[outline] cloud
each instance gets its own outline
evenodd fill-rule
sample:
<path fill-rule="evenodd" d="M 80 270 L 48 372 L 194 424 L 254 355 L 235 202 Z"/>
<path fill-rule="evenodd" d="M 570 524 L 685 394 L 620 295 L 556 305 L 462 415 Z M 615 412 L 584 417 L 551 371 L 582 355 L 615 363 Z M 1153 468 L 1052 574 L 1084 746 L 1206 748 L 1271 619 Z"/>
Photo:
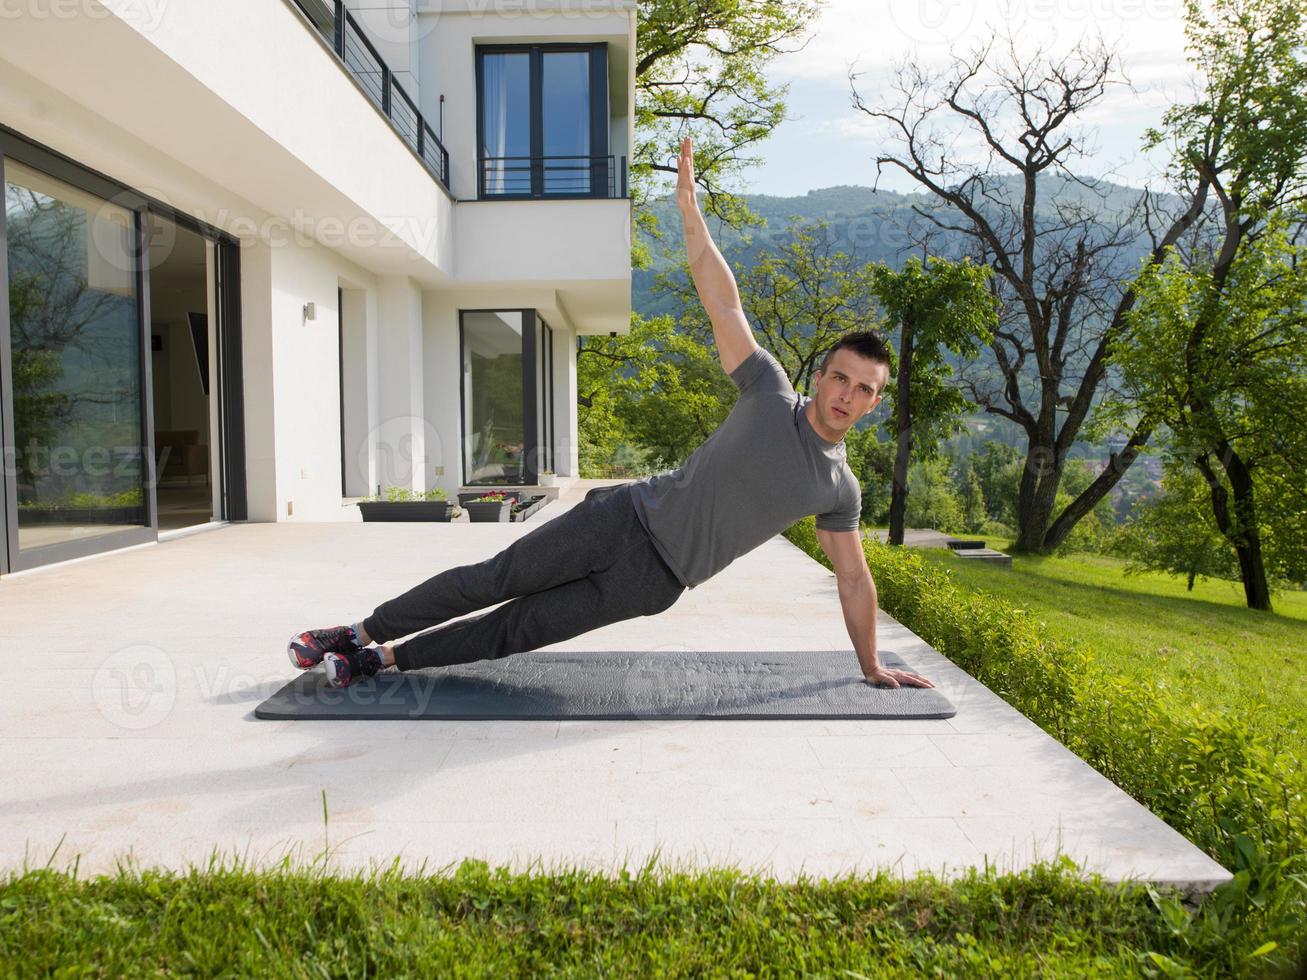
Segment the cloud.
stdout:
<path fill-rule="evenodd" d="M 950 50 L 966 51 L 994 30 L 1013 29 L 1020 50 L 1032 52 L 1041 45 L 1060 52 L 1081 36 L 1099 33 L 1117 50 L 1128 73 L 1154 73 L 1184 64 L 1182 0 L 876 0 L 827 0 L 814 26 L 814 34 L 802 50 L 777 57 L 768 72 L 779 80 L 798 79 L 831 81 L 847 79 L 849 70 L 876 72 L 912 54 L 928 64 L 942 65 L 950 61 Z"/>

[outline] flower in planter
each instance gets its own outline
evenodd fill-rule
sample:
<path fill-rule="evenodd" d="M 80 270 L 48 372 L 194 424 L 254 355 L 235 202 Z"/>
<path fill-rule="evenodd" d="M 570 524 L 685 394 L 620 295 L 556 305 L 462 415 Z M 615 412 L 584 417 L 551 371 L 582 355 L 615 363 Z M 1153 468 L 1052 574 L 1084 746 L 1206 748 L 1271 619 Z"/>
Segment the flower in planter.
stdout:
<path fill-rule="evenodd" d="M 518 500 L 515 495 L 507 495 L 503 492 L 497 491 L 487 493 L 468 502 L 479 503 L 483 502 L 490 503 L 503 503 L 506 499 L 515 502 Z"/>

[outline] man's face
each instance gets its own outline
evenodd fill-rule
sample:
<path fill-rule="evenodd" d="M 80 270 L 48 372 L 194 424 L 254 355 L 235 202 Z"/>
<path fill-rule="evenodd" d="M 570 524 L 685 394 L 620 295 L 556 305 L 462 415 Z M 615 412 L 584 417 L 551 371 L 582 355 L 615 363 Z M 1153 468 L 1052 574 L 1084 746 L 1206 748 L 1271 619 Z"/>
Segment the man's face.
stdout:
<path fill-rule="evenodd" d="M 816 383 L 814 399 L 820 419 L 824 425 L 843 434 L 855 423 L 878 405 L 888 378 L 888 365 L 865 358 L 846 348 L 841 348 L 834 353 L 825 372 L 813 372 Z"/>

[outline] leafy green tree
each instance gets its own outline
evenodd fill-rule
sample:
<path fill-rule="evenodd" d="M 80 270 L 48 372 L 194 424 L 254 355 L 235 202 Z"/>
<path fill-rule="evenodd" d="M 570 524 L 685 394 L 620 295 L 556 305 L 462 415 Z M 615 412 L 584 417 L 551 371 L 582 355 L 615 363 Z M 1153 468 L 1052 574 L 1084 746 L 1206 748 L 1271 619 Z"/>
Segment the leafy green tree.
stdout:
<path fill-rule="evenodd" d="M 661 191 L 661 173 L 675 174 L 681 138 L 693 136 L 695 178 L 704 190 L 704 211 L 734 227 L 759 224 L 762 220 L 722 185 L 761 158 L 743 154 L 751 145 L 766 139 L 785 118 L 787 85 L 769 86 L 765 76 L 766 65 L 779 55 L 802 48 L 783 46 L 802 38 L 820 10 L 819 0 L 638 0 L 637 15 L 634 143 L 630 160 L 630 189 L 637 228 L 656 239 L 663 237 L 648 202 Z M 647 267 L 650 255 L 637 236 L 633 237 L 633 262 L 637 268 Z"/>
<path fill-rule="evenodd" d="M 1098 500 L 1094 506 L 1059 544 L 1053 553 L 1063 555 L 1074 552 L 1101 554 L 1108 549 L 1116 528 L 1116 516 L 1109 498 L 1103 497 Z M 1099 471 L 1084 460 L 1068 460 L 1059 494 L 1059 507 L 1064 507 L 1093 483 Z"/>
<path fill-rule="evenodd" d="M 979 453 L 974 456 L 973 467 L 979 479 L 984 496 L 986 512 L 990 519 L 1012 527 L 1015 522 L 1017 502 L 1017 491 L 1024 462 L 1023 454 L 1014 447 L 995 440 L 986 440 Z"/>
<path fill-rule="evenodd" d="M 883 423 L 897 443 L 889 522 L 889 543 L 902 545 L 907 511 L 909 466 L 915 450 L 922 458 L 936 455 L 942 438 L 964 429 L 960 416 L 971 405 L 951 381 L 953 373 L 943 351 L 970 358 L 979 354 L 979 343 L 987 342 L 997 322 L 996 303 L 986 285 L 989 269 L 972 265 L 969 259 L 956 263 L 932 256 L 925 264 L 913 255 L 898 272 L 881 264 L 871 269 L 871 287 L 890 321 L 897 327 L 898 345 L 895 369 L 886 390 L 894 414 Z"/>
<path fill-rule="evenodd" d="M 1131 518 L 1118 530 L 1110 546 L 1110 552 L 1127 560 L 1125 574 L 1138 574 L 1145 571 L 1159 571 L 1186 576 L 1188 590 L 1192 591 L 1196 579 L 1213 577 L 1239 581 L 1239 568 L 1230 544 L 1215 526 L 1206 483 L 1197 469 L 1174 459 L 1164 474 L 1161 493 L 1136 505 Z"/>
<path fill-rule="evenodd" d="M 1242 238 L 1228 265 L 1192 264 L 1173 252 L 1161 266 L 1144 270 L 1134 288 L 1139 298 L 1132 316 L 1132 336 L 1113 350 L 1131 397 L 1130 406 L 1169 428 L 1168 451 L 1196 467 L 1206 481 L 1215 524 L 1236 554 L 1248 607 L 1270 610 L 1270 578 L 1287 575 L 1304 563 L 1296 557 L 1307 550 L 1307 535 L 1303 535 L 1301 475 L 1307 467 L 1307 442 L 1302 435 L 1301 410 L 1307 400 L 1307 247 L 1290 245 L 1283 230 L 1284 215 L 1273 215 L 1260 235 Z M 1273 519 L 1275 550 L 1267 549 L 1268 517 Z"/>
<path fill-rule="evenodd" d="M 933 456 L 914 461 L 908 475 L 914 491 L 907 499 L 906 521 L 909 526 L 916 528 L 932 528 L 948 533 L 955 533 L 964 530 L 964 512 L 953 482 L 949 477 L 946 462 L 941 456 Z"/>
<path fill-rule="evenodd" d="M 1115 340 L 1111 351 L 1124 373 L 1131 403 L 1108 407 L 1119 416 L 1128 411 L 1171 430 L 1171 451 L 1195 465 L 1207 480 L 1215 524 L 1236 552 L 1248 607 L 1271 609 L 1265 517 L 1272 510 L 1282 569 L 1302 566 L 1302 497 L 1279 499 L 1267 489 L 1291 486 L 1307 462 L 1300 421 L 1291 411 L 1304 403 L 1303 253 L 1291 228 L 1301 232 L 1307 183 L 1307 14 L 1298 0 L 1217 0 L 1210 7 L 1188 0 L 1185 32 L 1200 79 L 1196 100 L 1168 109 L 1161 128 L 1148 130 L 1146 149 L 1169 143 L 1173 150 L 1168 176 L 1186 195 L 1192 234 L 1169 243 L 1133 284 L 1138 307 L 1128 318 L 1132 334 Z"/>
<path fill-rule="evenodd" d="M 879 439 L 879 426 L 872 424 L 858 424 L 848 431 L 844 438 L 848 462 L 861 487 L 861 519 L 863 523 L 880 526 L 887 523 L 891 494 L 895 448 L 893 441 Z"/>
<path fill-rule="evenodd" d="M 695 338 L 677 330 L 676 321 L 669 315 L 647 319 L 635 312 L 630 333 L 616 337 L 584 337 L 577 353 L 579 458 L 583 477 L 630 475 L 641 468 L 653 472 L 676 466 L 723 421 L 734 401 L 734 386 L 721 370 L 713 351 Z M 621 460 L 621 474 L 612 468 Z"/>
<path fill-rule="evenodd" d="M 979 533 L 988 520 L 983 490 L 979 477 L 969 460 L 963 465 L 960 486 L 960 496 L 963 513 L 964 529 L 969 533 Z"/>

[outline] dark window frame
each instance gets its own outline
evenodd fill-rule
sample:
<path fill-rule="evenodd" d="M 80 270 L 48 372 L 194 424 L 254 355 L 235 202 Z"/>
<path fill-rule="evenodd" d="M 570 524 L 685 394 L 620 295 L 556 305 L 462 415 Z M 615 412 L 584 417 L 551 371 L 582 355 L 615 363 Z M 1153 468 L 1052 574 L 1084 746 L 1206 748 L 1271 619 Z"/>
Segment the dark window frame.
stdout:
<path fill-rule="evenodd" d="M 535 200 L 608 199 L 608 161 L 611 148 L 607 42 L 558 42 L 533 44 L 485 44 L 476 46 L 474 61 L 476 100 L 476 137 L 477 200 Z M 543 171 L 538 161 L 543 155 L 543 53 L 547 51 L 581 51 L 589 53 L 590 131 L 591 161 L 589 193 L 545 193 Z M 528 194 L 486 193 L 482 152 L 484 147 L 484 56 L 491 53 L 529 53 L 528 83 L 530 104 L 531 182 L 532 192 Z"/>

